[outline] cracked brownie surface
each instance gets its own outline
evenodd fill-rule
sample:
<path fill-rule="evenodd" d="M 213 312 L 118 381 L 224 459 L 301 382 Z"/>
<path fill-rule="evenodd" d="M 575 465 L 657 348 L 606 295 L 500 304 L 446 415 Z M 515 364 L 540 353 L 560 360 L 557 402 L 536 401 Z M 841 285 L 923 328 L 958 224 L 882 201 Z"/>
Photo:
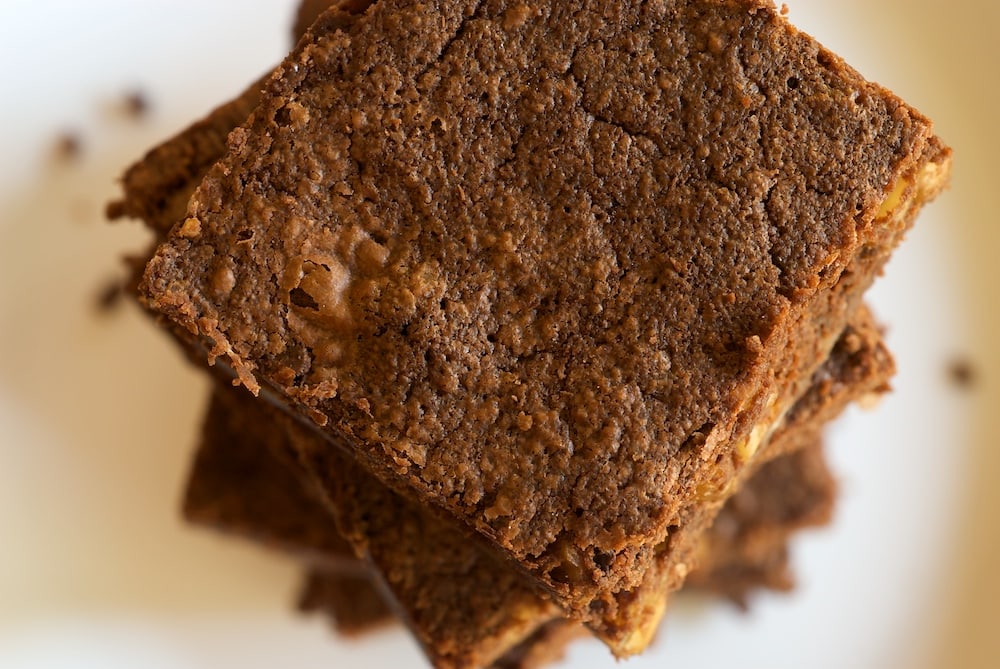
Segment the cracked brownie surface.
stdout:
<path fill-rule="evenodd" d="M 335 614 L 339 629 L 359 630 L 383 616 L 376 596 L 356 574 L 362 563 L 348 560 L 342 550 L 343 541 L 328 512 L 320 506 L 310 485 L 289 470 L 289 432 L 274 410 L 228 391 L 215 394 L 205 422 L 202 445 L 194 462 L 185 503 L 186 515 L 194 521 L 304 555 L 326 573 L 313 575 L 303 593 L 303 604 Z M 483 658 L 497 654 L 551 616 L 551 608 L 533 605 L 530 593 L 519 580 L 508 581 L 509 567 L 482 554 L 479 548 L 432 518 L 407 523 L 409 506 L 387 493 L 373 491 L 339 498 L 342 507 L 365 525 L 355 531 L 355 542 L 364 553 L 366 545 L 378 546 L 369 556 L 375 569 L 380 570 L 406 620 L 441 666 L 473 666 Z M 891 360 L 868 313 L 861 311 L 838 340 L 828 360 L 814 377 L 811 389 L 789 412 L 787 422 L 794 438 L 780 440 L 783 452 L 814 437 L 812 425 L 832 418 L 847 397 L 881 392 L 892 369 Z M 787 586 L 786 554 L 782 537 L 770 532 L 729 532 L 720 545 L 714 526 L 705 537 L 727 554 L 699 551 L 702 568 L 693 572 L 694 585 L 739 598 L 753 585 Z M 230 120 L 226 105 L 152 152 L 132 172 L 143 169 L 149 176 L 146 185 L 166 176 L 155 202 L 170 202 L 172 187 L 193 189 L 193 185 L 171 185 L 170 174 L 156 172 L 159 156 L 176 153 L 175 145 L 211 148 L 197 136 L 202 133 L 226 134 Z M 377 510 L 392 525 L 421 527 L 426 523 L 433 531 L 400 534 L 394 527 L 384 542 L 374 532 L 371 539 L 356 534 L 371 529 L 367 516 Z M 126 180 L 126 193 L 138 211 L 158 211 L 143 199 L 151 190 L 130 191 Z M 519 601 L 539 614 L 533 622 L 510 608 Z M 293 428 L 300 438 L 323 446 L 316 436 Z M 479 588 L 482 583 L 499 581 L 512 587 Z M 336 467 L 342 477 L 357 469 L 344 465 Z M 220 156 L 201 155 L 198 162 L 211 162 Z M 504 653 L 500 663 L 510 660 L 516 649 Z M 747 488 L 756 487 L 759 475 L 749 480 Z M 723 520 L 719 531 L 735 526 Z M 523 641 L 521 651 L 537 646 Z M 379 486 L 361 472 L 361 480 Z M 374 494 L 375 504 L 364 504 Z M 506 638 L 497 644 L 497 633 Z"/>
<path fill-rule="evenodd" d="M 753 432 L 781 373 L 793 382 L 810 375 L 845 322 L 833 299 L 830 319 L 801 319 L 820 294 L 835 293 L 839 276 L 869 242 L 880 239 L 874 223 L 894 184 L 917 168 L 930 137 L 929 122 L 789 26 L 764 2 L 413 2 L 382 0 L 346 29 L 325 29 L 323 18 L 272 79 L 249 123 L 229 136 L 230 154 L 210 172 L 146 272 L 147 302 L 209 344 L 213 356 L 225 356 L 251 390 L 265 383 L 391 485 L 456 515 L 505 551 L 573 616 L 587 621 L 621 654 L 637 651 L 649 639 L 631 639 L 618 597 L 640 585 L 703 478 Z"/>

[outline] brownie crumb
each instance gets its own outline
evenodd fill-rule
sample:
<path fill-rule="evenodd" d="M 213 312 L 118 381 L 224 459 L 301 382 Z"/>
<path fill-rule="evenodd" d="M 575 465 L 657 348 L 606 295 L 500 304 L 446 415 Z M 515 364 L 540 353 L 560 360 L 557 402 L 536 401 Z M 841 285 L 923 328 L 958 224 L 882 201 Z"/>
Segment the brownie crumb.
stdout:
<path fill-rule="evenodd" d="M 71 131 L 63 131 L 57 136 L 54 146 L 54 155 L 56 159 L 62 162 L 70 162 L 76 160 L 82 154 L 82 142 L 79 135 L 75 132 Z"/>
<path fill-rule="evenodd" d="M 125 217 L 128 213 L 126 202 L 122 200 L 116 200 L 108 203 L 105 208 L 105 216 L 110 221 L 115 221 Z"/>
<path fill-rule="evenodd" d="M 150 106 L 147 96 L 141 91 L 135 90 L 130 92 L 125 96 L 123 104 L 123 109 L 128 116 L 134 119 L 139 119 L 144 117 L 150 112 Z"/>
<path fill-rule="evenodd" d="M 973 388 L 976 384 L 978 377 L 977 370 L 971 361 L 963 357 L 956 357 L 949 363 L 947 373 L 951 382 L 955 387 L 966 390 Z"/>
<path fill-rule="evenodd" d="M 109 313 L 116 310 L 121 303 L 125 293 L 125 287 L 124 282 L 119 278 L 107 281 L 99 291 L 96 300 L 96 308 L 99 314 Z"/>

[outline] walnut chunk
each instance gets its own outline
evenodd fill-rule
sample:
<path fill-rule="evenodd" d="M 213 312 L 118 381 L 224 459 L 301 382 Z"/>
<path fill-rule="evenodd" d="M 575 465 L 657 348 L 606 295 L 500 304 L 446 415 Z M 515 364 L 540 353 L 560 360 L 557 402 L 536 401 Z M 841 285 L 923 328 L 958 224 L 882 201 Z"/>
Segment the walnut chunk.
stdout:
<path fill-rule="evenodd" d="M 179 229 L 177 234 L 183 238 L 192 239 L 199 237 L 201 233 L 201 223 L 199 219 L 193 217 L 189 217 L 184 221 Z"/>

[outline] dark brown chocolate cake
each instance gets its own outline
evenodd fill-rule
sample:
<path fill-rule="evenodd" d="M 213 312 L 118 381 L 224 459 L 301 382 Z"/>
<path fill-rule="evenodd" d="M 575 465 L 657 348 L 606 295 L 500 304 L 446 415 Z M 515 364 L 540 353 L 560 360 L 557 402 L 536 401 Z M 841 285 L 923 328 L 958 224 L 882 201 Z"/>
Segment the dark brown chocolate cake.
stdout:
<path fill-rule="evenodd" d="M 229 362 L 251 391 L 264 384 L 293 409 L 314 418 L 333 447 L 346 449 L 388 484 L 465 522 L 503 551 L 573 617 L 585 621 L 621 656 L 647 645 L 669 589 L 682 583 L 693 543 L 726 498 L 704 498 L 706 484 L 727 494 L 821 363 L 858 299 L 917 210 L 944 182 L 948 161 L 927 120 L 788 25 L 767 2 L 539 2 L 381 0 L 348 27 L 319 22 L 276 73 L 246 126 L 230 135 L 230 152 L 208 175 L 146 272 L 147 302 Z M 318 471 L 324 485 L 336 485 L 331 472 Z"/>
<path fill-rule="evenodd" d="M 807 520 L 820 521 L 833 492 L 810 443 L 847 400 L 885 389 L 892 362 L 868 316 L 840 330 L 918 210 L 946 182 L 950 157 L 924 118 L 793 29 L 766 2 L 539 3 L 366 1 L 306 2 L 297 17 L 297 38 L 330 5 L 278 72 L 149 154 L 124 176 L 125 196 L 108 213 L 140 217 L 168 239 L 148 275 L 149 304 L 168 314 L 189 349 L 223 356 L 248 387 L 262 380 L 273 398 L 323 425 L 315 434 L 278 416 L 256 435 L 274 451 L 266 462 L 200 453 L 185 509 L 192 519 L 303 554 L 317 564 L 304 604 L 330 612 L 349 601 L 373 606 L 338 616 L 344 629 L 358 629 L 385 614 L 304 476 L 299 456 L 438 667 L 534 666 L 580 629 L 561 615 L 583 619 L 620 655 L 648 644 L 669 590 L 689 582 L 740 599 L 748 588 L 788 586 L 786 534 Z M 788 480 L 801 474 L 784 495 L 767 496 L 757 482 Z M 480 531 L 490 545 L 470 543 L 449 515 Z M 429 536 L 456 549 L 443 558 L 418 543 Z M 208 421 L 206 443 L 239 424 Z M 403 529 L 380 522 L 397 512 L 416 523 Z M 366 468 L 410 499 L 385 491 Z"/>

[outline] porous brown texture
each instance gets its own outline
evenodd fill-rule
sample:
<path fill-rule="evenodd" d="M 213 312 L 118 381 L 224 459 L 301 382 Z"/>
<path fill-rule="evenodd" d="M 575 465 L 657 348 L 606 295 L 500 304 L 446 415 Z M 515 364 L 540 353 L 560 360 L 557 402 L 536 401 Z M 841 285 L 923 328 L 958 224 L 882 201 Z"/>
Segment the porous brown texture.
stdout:
<path fill-rule="evenodd" d="M 365 554 L 397 601 L 399 610 L 438 667 L 483 667 L 554 617 L 553 607 L 538 599 L 517 574 L 438 518 L 394 495 L 349 460 L 339 456 L 330 466 L 338 471 L 340 484 L 330 489 L 333 510 L 358 552 Z M 302 453 L 324 452 L 322 439 L 285 419 L 276 409 L 230 389 L 217 392 L 206 420 L 202 452 L 192 473 L 192 490 L 203 490 L 207 498 L 199 506 L 211 508 L 219 503 L 210 499 L 214 490 L 229 509 L 227 529 L 246 535 L 289 538 L 300 543 L 292 549 L 314 555 L 338 533 L 307 487 L 280 466 L 292 449 L 288 439 L 297 440 Z M 814 377 L 815 384 L 797 404 L 766 449 L 769 454 L 786 453 L 816 440 L 818 429 L 852 398 L 883 391 L 894 368 L 869 312 L 861 310 L 838 341 L 830 358 Z M 724 556 L 709 556 L 709 564 L 729 565 L 715 577 L 699 579 L 702 584 L 739 597 L 752 579 L 771 579 L 759 585 L 772 584 L 785 559 L 781 546 L 775 546 L 774 561 L 736 566 Z M 308 531 L 288 535 L 288 517 L 317 524 Z M 260 477 L 243 475 L 251 458 Z M 235 466 L 226 468 L 226 451 L 233 452 Z M 773 527 L 772 538 L 778 543 L 781 527 Z M 274 482 L 261 478 L 277 468 Z M 273 501 L 284 490 L 287 499 Z"/>
<path fill-rule="evenodd" d="M 666 584 L 670 588 L 679 587 L 699 559 L 702 536 L 730 496 L 773 458 L 796 451 L 820 440 L 822 426 L 837 416 L 846 404 L 845 394 L 862 403 L 889 390 L 889 380 L 895 372 L 894 361 L 882 339 L 880 330 L 868 308 L 860 308 L 836 341 L 826 362 L 814 374 L 809 388 L 772 428 L 771 438 L 759 448 L 755 458 L 731 479 L 734 463 L 730 460 L 717 461 L 715 476 L 706 477 L 696 491 L 695 499 L 682 512 L 679 525 L 672 534 L 668 547 L 676 556 L 673 565 L 683 565 L 683 569 L 672 568 L 672 564 L 659 561 L 647 572 L 647 582 L 632 592 L 632 599 L 625 604 L 641 609 L 649 605 L 649 592 L 656 592 Z"/>
<path fill-rule="evenodd" d="M 312 573 L 302 594 L 301 607 L 333 615 L 338 629 L 354 634 L 385 620 L 389 613 L 364 575 L 337 549 L 329 551 L 338 534 L 332 519 L 275 455 L 286 452 L 287 434 L 271 419 L 276 411 L 228 390 L 217 391 L 206 418 L 202 444 L 192 472 L 189 491 L 200 491 L 194 501 L 190 496 L 187 504 L 203 510 L 189 515 L 193 521 L 276 545 L 299 556 L 306 555 L 323 570 Z M 489 562 L 469 567 L 469 552 L 457 548 L 462 538 L 438 528 L 441 524 L 430 518 L 431 532 L 402 538 L 391 530 L 373 556 L 374 567 L 389 571 L 385 578 L 409 616 L 416 590 L 429 599 L 417 603 L 418 607 L 456 608 L 455 614 L 428 621 L 419 608 L 408 622 L 425 630 L 419 633 L 427 644 L 437 645 L 436 666 L 478 667 L 487 665 L 486 649 L 502 657 L 504 666 L 534 646 L 525 641 L 549 626 L 544 616 L 525 626 L 530 611 L 548 611 L 533 604 L 528 611 L 515 612 L 505 608 L 525 599 L 476 591 L 484 582 L 475 572 L 489 568 Z M 814 507 L 832 502 L 832 487 L 823 488 L 823 466 L 815 446 L 809 458 L 791 454 L 765 467 L 729 503 L 703 543 L 704 570 L 691 576 L 696 586 L 739 599 L 755 587 L 785 587 L 786 569 L 785 541 L 796 528 L 823 520 Z M 402 552 L 412 551 L 424 556 L 417 565 L 400 560 L 397 552 L 385 555 L 393 540 L 402 542 Z M 428 578 L 426 585 L 400 584 L 391 571 L 408 570 L 415 579 Z M 467 560 L 456 572 L 447 560 L 434 559 L 436 553 L 457 551 L 457 560 Z M 378 504 L 368 509 L 368 515 L 381 513 L 388 523 L 394 511 Z M 465 654 L 443 653 L 439 648 L 450 648 L 467 643 Z M 395 522 L 408 525 L 413 519 L 404 509 Z M 494 620 L 492 629 L 481 628 L 482 618 Z M 461 580 L 443 593 L 441 583 Z M 483 604 L 492 608 L 478 613 L 469 610 Z M 493 585 L 505 586 L 504 577 L 494 577 Z M 308 531 L 294 530 L 306 522 L 312 524 Z M 510 572 L 502 563 L 495 570 Z M 380 544 L 378 537 L 364 545 Z M 542 647 L 555 648 L 550 639 Z"/>
<path fill-rule="evenodd" d="M 340 19 L 340 27 L 348 27 L 353 20 L 353 16 L 362 13 L 372 4 L 373 0 L 303 0 L 298 6 L 292 29 L 292 37 L 294 41 L 300 39 L 321 14 L 331 7 L 335 7 L 342 13 Z"/>
<path fill-rule="evenodd" d="M 538 596 L 522 575 L 450 524 L 442 521 L 434 514 L 395 495 L 353 462 L 339 455 L 327 463 L 341 469 L 336 481 L 326 490 L 333 515 L 346 539 L 371 562 L 376 577 L 381 579 L 398 603 L 398 610 L 437 669 L 455 669 L 487 666 L 543 625 L 563 616 L 556 605 Z M 289 433 L 294 442 L 308 448 L 307 440 L 316 440 L 308 432 L 293 428 Z"/>
<path fill-rule="evenodd" d="M 860 388 L 873 399 L 891 390 L 890 381 L 896 370 L 895 362 L 883 338 L 882 329 L 869 309 L 865 307 L 857 311 L 834 345 L 826 362 L 813 376 L 809 390 L 789 411 L 785 418 L 785 428 L 780 428 L 775 436 L 780 436 L 782 431 L 806 417 L 824 424 L 835 418 L 842 408 L 830 400 L 846 393 L 857 393 Z M 767 453 L 773 457 L 789 451 L 773 449 Z M 854 397 L 863 401 L 864 395 Z"/>
<path fill-rule="evenodd" d="M 354 540 L 368 555 L 399 603 L 402 614 L 432 653 L 437 666 L 483 667 L 495 656 L 508 656 L 511 647 L 547 624 L 552 608 L 531 600 L 528 589 L 515 584 L 517 591 L 507 594 L 517 576 L 504 564 L 496 564 L 478 550 L 463 548 L 464 538 L 431 516 L 420 517 L 385 490 L 331 500 L 347 507 L 350 526 L 372 536 Z M 277 411 L 232 390 L 218 390 L 206 416 L 202 443 L 191 474 L 186 505 L 189 519 L 235 534 L 263 540 L 318 563 L 332 578 L 309 583 L 304 595 L 313 607 L 338 612 L 337 624 L 358 632 L 374 606 L 368 599 L 364 579 L 344 575 L 360 569 L 336 547 L 340 533 L 307 484 L 291 475 L 284 462 L 289 436 Z M 783 545 L 792 528 L 783 527 L 778 512 L 756 522 L 754 532 L 736 533 L 736 539 L 710 540 L 710 547 L 733 554 L 706 556 L 711 573 L 698 579 L 700 586 L 737 598 L 753 587 L 774 587 L 776 569 L 785 566 Z M 382 487 L 347 465 L 341 476 L 363 487 Z M 765 535 L 770 540 L 779 563 L 766 564 L 761 555 Z M 774 507 L 781 506 L 781 488 L 756 492 Z M 844 384 L 838 392 L 844 398 L 872 387 L 862 379 L 855 390 Z M 737 522 L 755 522 L 744 503 Z M 846 361 L 830 362 L 830 369 L 847 370 Z M 340 576 L 345 578 L 344 592 L 333 591 Z M 345 609 L 357 597 L 357 614 Z M 746 486 L 760 490 L 756 476 Z M 299 439 L 317 439 L 299 430 Z M 786 466 L 783 471 L 789 478 L 795 474 Z M 344 495 L 356 495 L 349 484 Z M 795 495 L 788 502 L 802 506 Z M 790 511 L 785 517 L 803 516 Z M 323 588 L 330 588 L 326 602 Z"/>
<path fill-rule="evenodd" d="M 148 303 L 225 355 L 250 389 L 263 381 L 323 425 L 330 441 L 350 450 L 384 480 L 463 519 L 509 554 L 572 615 L 585 620 L 621 654 L 642 649 L 630 632 L 648 611 L 628 604 L 653 567 L 666 573 L 679 565 L 667 530 L 681 527 L 701 484 L 759 424 L 771 397 L 790 398 L 821 360 L 847 315 L 843 270 L 872 248 L 880 258 L 895 239 L 873 223 L 896 181 L 915 172 L 931 138 L 930 123 L 881 88 L 867 83 L 761 2 L 503 2 L 382 0 L 345 31 L 317 26 L 283 65 L 246 127 L 231 134 L 230 152 L 193 195 L 188 213 L 146 271 Z M 880 266 L 874 263 L 856 279 L 860 291 Z"/>
<path fill-rule="evenodd" d="M 558 614 L 513 571 L 433 513 L 390 492 L 354 462 L 329 448 L 309 430 L 291 424 L 288 434 L 295 442 L 311 472 L 337 472 L 337 477 L 327 478 L 328 500 L 341 530 L 358 551 L 366 554 L 406 613 L 412 628 L 437 666 L 481 666 L 503 651 L 515 631 L 525 634 L 530 622 L 537 626 Z M 819 428 L 853 399 L 883 390 L 894 368 L 867 310 L 860 312 L 846 333 L 851 345 L 837 344 L 832 357 L 817 374 L 817 387 L 801 399 L 765 450 L 775 454 L 793 451 L 817 439 Z"/>
<path fill-rule="evenodd" d="M 227 134 L 246 119 L 258 103 L 264 80 L 253 83 L 243 94 L 232 101 L 217 108 L 208 117 L 193 124 L 183 132 L 151 150 L 139 161 L 129 168 L 122 177 L 123 199 L 108 204 L 107 215 L 113 219 L 128 217 L 142 220 L 159 234 L 165 234 L 183 217 L 193 190 L 209 169 L 225 152 Z"/>
<path fill-rule="evenodd" d="M 310 571 L 300 598 L 300 608 L 330 615 L 340 631 L 353 635 L 387 622 L 391 615 L 366 575 L 337 549 L 324 556 L 332 541 L 321 537 L 338 534 L 332 519 L 310 493 L 301 489 L 301 481 L 290 479 L 286 468 L 273 454 L 284 450 L 285 434 L 276 434 L 270 410 L 255 411 L 256 404 L 227 391 L 218 391 L 206 416 L 203 440 L 188 490 L 202 490 L 200 506 L 211 508 L 225 506 L 228 513 L 197 513 L 190 519 L 222 530 L 254 538 L 266 537 L 265 543 L 281 547 L 299 556 L 306 555 L 319 566 Z M 729 502 L 703 539 L 699 566 L 685 584 L 744 602 L 748 592 L 757 588 L 788 589 L 792 583 L 788 566 L 786 542 L 797 529 L 827 521 L 835 490 L 817 444 L 776 459 L 761 469 Z M 514 666 L 513 659 L 529 652 L 534 658 L 542 651 L 527 641 L 545 629 L 543 648 L 554 649 L 548 623 L 520 643 L 517 650 L 506 650 L 495 666 Z M 423 540 L 422 551 L 451 550 L 454 544 L 448 536 L 443 544 L 435 546 L 433 533 Z M 316 524 L 308 532 L 288 532 L 289 518 L 297 525 L 307 521 Z M 255 460 L 252 476 L 246 476 L 248 462 Z M 449 578 L 461 578 L 461 574 L 442 574 Z M 266 471 L 273 473 L 273 481 L 266 480 Z M 441 605 L 455 605 L 456 601 L 443 601 Z M 470 588 L 471 602 L 478 598 Z"/>

